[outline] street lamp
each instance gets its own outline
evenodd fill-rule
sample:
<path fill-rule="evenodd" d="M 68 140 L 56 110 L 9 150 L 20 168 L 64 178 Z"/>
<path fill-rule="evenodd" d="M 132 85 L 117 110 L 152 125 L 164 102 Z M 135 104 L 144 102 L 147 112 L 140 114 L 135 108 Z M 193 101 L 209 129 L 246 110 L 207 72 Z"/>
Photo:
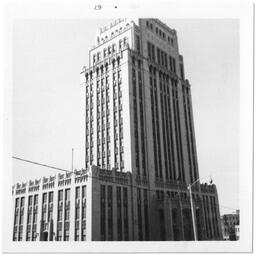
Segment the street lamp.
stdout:
<path fill-rule="evenodd" d="M 192 186 L 199 181 L 200 181 L 200 178 L 199 178 L 191 184 L 188 185 L 187 188 L 189 190 L 190 200 L 191 207 L 192 219 L 193 226 L 194 240 L 197 241 L 198 241 L 197 233 L 197 229 L 195 215 L 193 202 L 192 193 Z M 212 183 L 212 180 L 210 180 L 210 183 Z"/>
<path fill-rule="evenodd" d="M 191 208 L 192 218 L 193 227 L 194 239 L 196 241 L 198 240 L 197 235 L 197 229 L 195 221 L 195 216 L 193 203 L 192 192 L 192 185 L 194 184 L 189 184 L 187 187 L 189 191 L 190 201 Z"/>

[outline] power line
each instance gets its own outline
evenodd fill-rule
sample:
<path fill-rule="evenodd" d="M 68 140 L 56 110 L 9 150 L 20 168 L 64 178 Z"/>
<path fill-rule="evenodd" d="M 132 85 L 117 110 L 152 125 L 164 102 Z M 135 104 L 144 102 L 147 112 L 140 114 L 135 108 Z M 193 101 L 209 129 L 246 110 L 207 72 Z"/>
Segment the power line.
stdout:
<path fill-rule="evenodd" d="M 66 172 L 73 173 L 72 171 L 65 169 L 52 166 L 48 165 L 49 164 L 44 164 L 37 162 L 29 160 L 14 156 L 11 157 L 14 159 L 19 160 L 24 162 L 33 164 L 49 168 L 57 170 Z M 226 206 L 221 205 L 216 203 L 213 203 L 214 206 L 218 206 L 224 208 L 232 210 L 237 210 L 237 209 Z M 122 182 L 122 185 L 137 189 L 139 187 L 132 184 L 123 184 Z M 102 181 L 102 179 L 98 177 L 94 176 L 88 176 L 90 175 L 86 176 L 93 179 L 96 179 Z M 115 184 L 121 184 L 119 183 L 114 181 L 108 180 L 108 182 Z M 154 190 L 147 188 L 147 191 L 151 192 L 155 192 L 157 190 Z M 180 188 L 178 183 L 178 189 L 180 193 Z"/>
<path fill-rule="evenodd" d="M 33 164 L 38 165 L 45 167 L 50 168 L 61 171 L 70 172 L 72 171 L 68 170 L 52 166 L 48 165 L 49 164 L 44 164 L 29 160 L 18 157 L 13 156 L 12 158 L 18 160 Z"/>

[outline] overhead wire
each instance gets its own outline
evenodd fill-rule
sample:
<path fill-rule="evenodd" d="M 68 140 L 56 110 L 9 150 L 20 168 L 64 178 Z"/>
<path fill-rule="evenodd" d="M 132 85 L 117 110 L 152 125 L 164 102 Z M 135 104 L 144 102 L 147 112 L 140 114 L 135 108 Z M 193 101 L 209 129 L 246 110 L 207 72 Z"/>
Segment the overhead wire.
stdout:
<path fill-rule="evenodd" d="M 12 156 L 13 159 L 19 160 L 24 162 L 33 164 L 49 168 L 60 171 L 63 171 L 67 173 L 76 173 L 69 170 L 49 165 L 26 159 L 20 157 Z M 139 187 L 132 184 L 121 183 L 109 180 L 107 180 L 107 182 L 115 184 L 117 184 L 130 187 L 133 188 L 137 188 Z M 211 203 L 215 206 L 218 206 L 223 208 L 233 210 L 233 211 L 238 209 L 230 207 L 218 204 L 219 203 Z M 96 179 L 101 181 L 105 181 L 100 178 L 95 176 L 91 176 L 87 175 L 88 178 Z M 156 192 L 156 190 L 154 190 L 147 188 L 146 190 L 150 192 Z M 178 192 L 182 191 L 180 189 L 179 183 L 178 185 Z"/>

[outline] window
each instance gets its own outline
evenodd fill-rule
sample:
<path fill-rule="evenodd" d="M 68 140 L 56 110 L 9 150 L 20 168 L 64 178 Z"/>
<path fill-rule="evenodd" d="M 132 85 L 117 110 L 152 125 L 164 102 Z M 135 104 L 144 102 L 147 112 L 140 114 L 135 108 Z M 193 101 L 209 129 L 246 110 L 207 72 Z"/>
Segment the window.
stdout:
<path fill-rule="evenodd" d="M 184 79 L 184 73 L 183 64 L 180 64 L 181 78 L 183 81 Z"/>
<path fill-rule="evenodd" d="M 34 231 L 32 231 L 32 241 L 36 241 L 37 235 L 38 234 Z"/>
<path fill-rule="evenodd" d="M 38 203 L 38 195 L 34 195 L 34 205 L 37 205 Z"/>
<path fill-rule="evenodd" d="M 75 241 L 79 241 L 79 229 L 76 228 L 75 231 Z"/>
<path fill-rule="evenodd" d="M 47 200 L 47 193 L 43 193 L 43 204 L 45 204 Z"/>
<path fill-rule="evenodd" d="M 141 60 L 138 60 L 138 68 L 141 69 Z"/>
<path fill-rule="evenodd" d="M 65 192 L 65 200 L 68 201 L 70 200 L 70 189 L 66 189 Z"/>
<path fill-rule="evenodd" d="M 117 201 L 117 235 L 118 241 L 122 240 L 122 221 L 121 204 L 121 187 L 117 186 L 116 188 L 116 192 L 117 196 L 116 195 Z"/>
<path fill-rule="evenodd" d="M 57 241 L 61 241 L 62 239 L 62 231 L 63 230 L 59 229 L 57 231 Z"/>
<path fill-rule="evenodd" d="M 98 52 L 97 55 L 97 61 L 99 61 L 101 56 L 100 52 Z"/>
<path fill-rule="evenodd" d="M 28 205 L 31 206 L 32 204 L 32 196 L 29 196 L 29 198 Z"/>
<path fill-rule="evenodd" d="M 70 217 L 70 209 L 65 209 L 65 221 L 68 221 Z"/>
<path fill-rule="evenodd" d="M 62 214 L 63 216 L 63 212 L 62 208 L 59 208 L 58 211 L 58 221 L 62 221 L 63 217 Z"/>
<path fill-rule="evenodd" d="M 15 230 L 13 237 L 13 241 L 17 241 L 18 239 L 18 234 Z"/>
<path fill-rule="evenodd" d="M 105 186 L 103 185 L 101 185 L 100 195 L 101 199 L 100 213 L 101 215 L 100 223 L 101 229 L 101 240 L 104 241 L 106 237 L 105 235 L 106 229 L 106 225 L 105 221 L 106 219 L 105 198 Z"/>
<path fill-rule="evenodd" d="M 42 214 L 42 220 L 45 221 L 46 221 L 46 211 L 43 211 Z"/>
<path fill-rule="evenodd" d="M 80 219 L 80 207 L 76 207 L 75 210 L 75 218 L 76 220 Z"/>
<path fill-rule="evenodd" d="M 59 190 L 58 193 L 58 201 L 63 201 L 63 190 Z"/>
<path fill-rule="evenodd" d="M 38 216 L 37 212 L 34 211 L 33 216 L 33 222 L 34 224 L 37 223 L 37 214 Z"/>
<path fill-rule="evenodd" d="M 80 198 L 80 187 L 76 187 L 76 199 Z"/>
<path fill-rule="evenodd" d="M 22 241 L 22 228 L 20 226 L 19 231 L 18 241 Z"/>
<path fill-rule="evenodd" d="M 155 47 L 152 43 L 151 47 L 152 55 L 152 60 L 155 61 Z"/>
<path fill-rule="evenodd" d="M 113 200 L 112 195 L 112 186 L 108 186 L 108 210 L 107 208 L 108 212 L 108 240 L 113 240 L 113 205 L 112 198 Z"/>
<path fill-rule="evenodd" d="M 135 65 L 135 58 L 136 57 L 132 56 L 132 64 Z"/>
<path fill-rule="evenodd" d="M 113 44 L 112 47 L 112 52 L 115 53 L 116 51 L 116 44 Z"/>
<path fill-rule="evenodd" d="M 49 203 L 52 203 L 53 201 L 53 192 L 49 192 Z"/>
<path fill-rule="evenodd" d="M 139 240 L 142 240 L 143 231 L 142 228 L 142 221 L 141 206 L 141 189 L 139 188 L 137 188 L 137 208 L 138 222 L 138 226 Z"/>
<path fill-rule="evenodd" d="M 171 40 L 171 45 L 174 46 L 174 41 L 172 37 Z"/>
<path fill-rule="evenodd" d="M 111 53 L 111 46 L 109 46 L 108 49 L 108 55 L 112 54 Z"/>
<path fill-rule="evenodd" d="M 64 231 L 64 241 L 69 241 L 69 230 L 67 229 L 65 230 Z"/>
<path fill-rule="evenodd" d="M 83 204 L 82 211 L 82 219 L 86 219 L 86 204 L 87 203 Z"/>
<path fill-rule="evenodd" d="M 140 39 L 138 35 L 136 35 L 136 42 L 137 48 L 137 52 L 140 53 Z"/>
<path fill-rule="evenodd" d="M 18 224 L 18 214 L 15 214 L 15 218 L 14 223 L 15 225 Z"/>
<path fill-rule="evenodd" d="M 119 40 L 119 49 L 121 52 L 123 45 L 123 41 L 121 40 Z"/>
<path fill-rule="evenodd" d="M 174 57 L 173 59 L 173 70 L 175 74 L 176 72 L 176 61 Z"/>
<path fill-rule="evenodd" d="M 22 197 L 21 200 L 21 207 L 24 207 L 25 197 Z"/>
<path fill-rule="evenodd" d="M 48 223 L 52 218 L 53 214 L 52 210 L 49 210 L 48 217 Z"/>
<path fill-rule="evenodd" d="M 149 42 L 147 43 L 148 53 L 148 57 L 151 61 L 151 43 Z"/>
<path fill-rule="evenodd" d="M 86 229 L 84 229 L 86 228 L 82 229 L 82 241 L 85 241 L 86 239 Z"/>
<path fill-rule="evenodd" d="M 128 42 L 128 38 L 126 36 L 124 39 L 124 46 L 126 49 Z"/>
<path fill-rule="evenodd" d="M 28 213 L 28 221 L 27 219 L 28 223 L 29 224 L 30 224 L 32 219 L 32 214 L 30 213 Z"/>
<path fill-rule="evenodd" d="M 173 70 L 173 66 L 172 57 L 170 55 L 169 60 L 169 68 L 172 72 Z"/>
<path fill-rule="evenodd" d="M 16 202 L 15 207 L 18 208 L 19 206 L 19 198 L 16 198 Z"/>
<path fill-rule="evenodd" d="M 160 50 L 161 49 L 157 48 L 157 56 L 158 64 L 162 63 L 161 62 L 160 57 Z"/>

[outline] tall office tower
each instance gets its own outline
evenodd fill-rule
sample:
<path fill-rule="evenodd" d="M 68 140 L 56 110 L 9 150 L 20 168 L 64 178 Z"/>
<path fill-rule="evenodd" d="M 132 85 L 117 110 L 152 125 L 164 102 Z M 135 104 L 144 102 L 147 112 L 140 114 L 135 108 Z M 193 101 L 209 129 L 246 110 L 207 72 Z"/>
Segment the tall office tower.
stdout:
<path fill-rule="evenodd" d="M 217 190 L 214 184 L 199 184 L 199 179 L 190 87 L 189 82 L 185 80 L 183 59 L 179 52 L 176 31 L 156 19 L 139 19 L 136 24 L 133 20 L 119 20 L 99 31 L 96 37 L 96 44 L 89 52 L 89 66 L 84 68 L 81 73 L 81 83 L 85 132 L 85 169 L 69 173 L 52 176 L 13 185 L 13 209 L 14 213 L 13 241 L 55 241 L 82 241 L 177 240 L 218 240 L 222 240 Z M 193 183 L 190 193 L 187 187 Z"/>
<path fill-rule="evenodd" d="M 97 33 L 95 45 L 89 50 L 89 66 L 84 68 L 82 72 L 82 94 L 84 102 L 85 134 L 85 168 L 94 165 L 105 169 L 132 173 L 132 179 L 135 186 L 133 195 L 139 202 L 144 199 L 151 201 L 154 197 L 159 200 L 169 197 L 181 196 L 187 198 L 186 186 L 193 183 L 194 199 L 198 201 L 203 201 L 200 185 L 198 180 L 199 178 L 190 84 L 185 78 L 183 58 L 179 53 L 178 41 L 176 31 L 157 19 L 140 19 L 136 22 L 125 19 L 120 19 L 101 29 Z M 168 234 L 165 230 L 164 209 L 154 210 L 160 223 L 150 226 L 155 229 L 159 228 L 158 237 L 151 233 L 151 239 L 159 238 L 164 240 Z M 189 210 L 184 212 L 186 216 L 183 224 L 188 224 L 187 233 L 177 233 L 175 238 L 188 239 L 192 236 L 191 216 Z M 142 229 L 146 221 L 140 220 L 140 213 L 137 212 L 138 229 L 134 238 L 139 240 L 148 238 Z M 219 213 L 216 213 L 216 218 L 212 225 L 220 227 L 219 220 Z M 154 202 L 150 203 L 151 214 Z M 220 228 L 215 236 L 219 236 Z M 173 214 L 174 219 L 176 214 L 174 209 Z M 155 208 L 162 207 L 154 204 Z M 179 191 L 183 186 L 183 192 Z M 148 190 L 144 194 L 143 190 Z"/>
<path fill-rule="evenodd" d="M 96 45 L 89 52 L 89 66 L 82 74 L 82 80 L 86 84 L 82 85 L 85 109 L 85 128 L 86 132 L 85 147 L 85 168 L 93 164 L 107 169 L 116 168 L 122 172 L 132 172 L 136 179 L 147 183 L 150 188 L 156 187 L 163 182 L 176 182 L 178 178 L 181 183 L 192 183 L 199 178 L 190 88 L 189 81 L 185 80 L 183 58 L 179 53 L 177 36 L 176 31 L 170 28 L 157 19 L 140 19 L 137 26 L 134 21 L 124 20 L 118 20 L 108 27 L 103 29 L 97 34 Z"/>

